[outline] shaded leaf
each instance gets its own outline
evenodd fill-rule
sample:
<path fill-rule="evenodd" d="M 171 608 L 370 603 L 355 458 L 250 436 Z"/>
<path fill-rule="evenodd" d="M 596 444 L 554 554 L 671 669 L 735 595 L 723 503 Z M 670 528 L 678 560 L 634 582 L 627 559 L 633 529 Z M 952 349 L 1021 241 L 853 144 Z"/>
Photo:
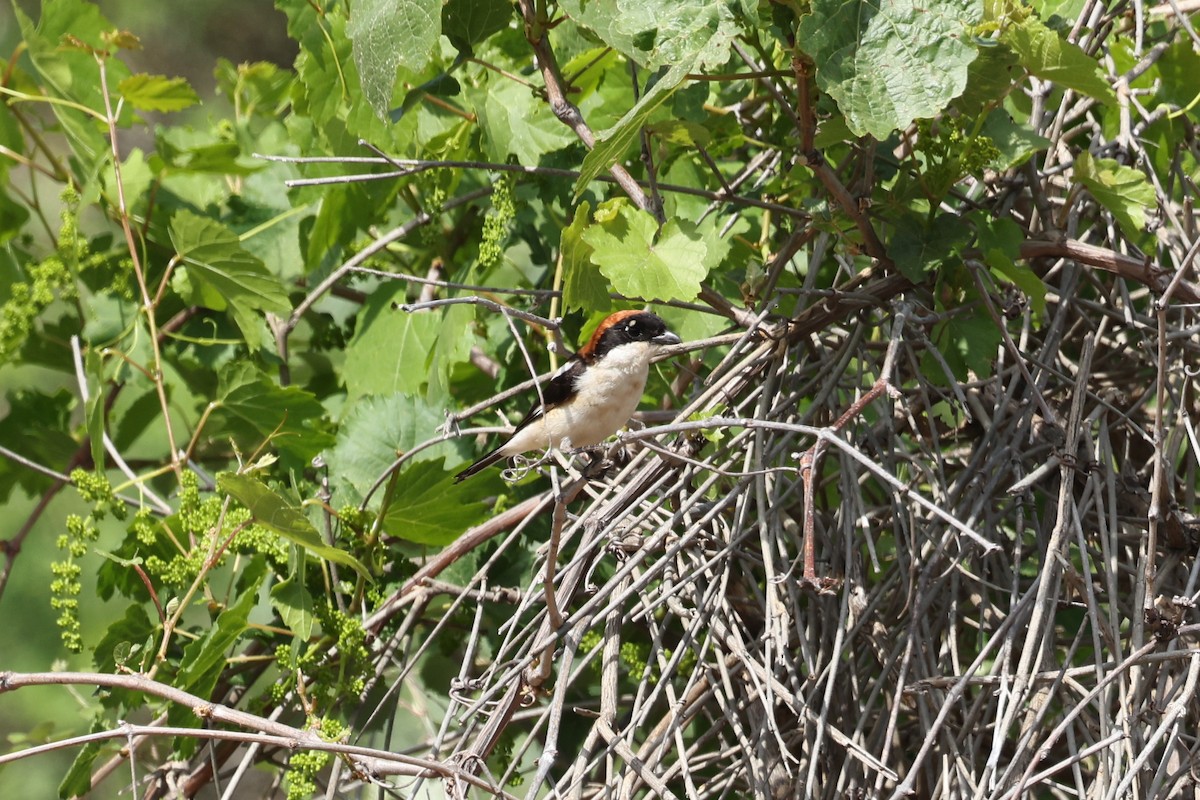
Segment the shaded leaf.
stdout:
<path fill-rule="evenodd" d="M 1033 308 L 1039 317 L 1045 315 L 1047 286 L 1027 264 L 1018 262 L 1020 246 L 1024 239 L 1024 234 L 1020 226 L 1011 220 L 1003 218 L 994 218 L 978 215 L 976 219 L 977 241 L 985 262 L 994 272 L 1015 285 L 1028 297 Z"/>
<path fill-rule="evenodd" d="M 474 45 L 505 28 L 514 19 L 514 5 L 508 0 L 450 0 L 442 7 L 442 30 L 458 50 L 469 50 Z"/>
<path fill-rule="evenodd" d="M 591 311 L 602 311 L 611 308 L 607 282 L 592 260 L 593 248 L 581 237 L 590 224 L 590 204 L 585 201 L 578 204 L 572 223 L 563 229 L 560 241 L 563 270 L 563 307 L 568 311 L 575 309 Z"/>
<path fill-rule="evenodd" d="M 966 240 L 970 231 L 963 222 L 953 215 L 945 214 L 930 222 L 912 217 L 898 227 L 888 247 L 889 253 L 903 275 L 915 283 L 921 282 L 926 274 L 941 268 L 949 259 L 957 258 L 959 248 Z"/>
<path fill-rule="evenodd" d="M 278 279 L 268 271 L 261 261 L 242 248 L 236 234 L 214 220 L 200 216 L 188 210 L 181 210 L 172 217 L 170 224 L 170 238 L 186 269 L 187 281 L 177 281 L 176 286 L 189 302 L 216 310 L 230 310 L 249 347 L 256 351 L 261 345 L 262 320 L 259 314 L 265 312 L 287 314 L 292 310 L 286 292 Z"/>
<path fill-rule="evenodd" d="M 456 483 L 443 464 L 428 462 L 418 462 L 407 468 L 397 479 L 391 501 L 383 516 L 384 527 L 390 534 L 411 542 L 439 547 L 451 543 L 469 528 L 488 517 L 490 506 L 482 500 L 494 493 L 494 487 L 487 481 Z"/>
<path fill-rule="evenodd" d="M 216 404 L 210 422 L 212 429 L 209 434 L 231 435 L 246 447 L 255 446 L 271 436 L 271 446 L 303 463 L 333 441 L 329 435 L 312 424 L 324 416 L 324 408 L 312 394 L 295 386 L 284 387 L 249 362 L 234 360 L 220 370 Z"/>

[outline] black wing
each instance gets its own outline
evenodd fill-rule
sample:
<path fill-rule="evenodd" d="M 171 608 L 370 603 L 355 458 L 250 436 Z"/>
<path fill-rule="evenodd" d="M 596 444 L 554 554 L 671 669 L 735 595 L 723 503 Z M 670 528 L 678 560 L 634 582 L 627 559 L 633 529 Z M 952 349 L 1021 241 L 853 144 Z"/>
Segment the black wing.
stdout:
<path fill-rule="evenodd" d="M 571 397 L 575 390 L 575 384 L 585 365 L 583 361 L 577 358 L 573 358 L 559 369 L 541 389 L 541 396 L 546 406 L 551 407 L 561 404 Z M 544 409 L 542 403 L 536 403 L 514 429 L 514 434 L 542 416 Z"/>

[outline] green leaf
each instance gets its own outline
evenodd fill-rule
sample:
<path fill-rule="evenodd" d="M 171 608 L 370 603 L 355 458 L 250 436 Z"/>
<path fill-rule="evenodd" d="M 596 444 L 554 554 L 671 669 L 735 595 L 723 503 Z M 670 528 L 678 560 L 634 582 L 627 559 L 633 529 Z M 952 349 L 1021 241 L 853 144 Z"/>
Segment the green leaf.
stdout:
<path fill-rule="evenodd" d="M 468 51 L 476 44 L 483 41 L 493 34 L 505 29 L 514 17 L 514 5 L 508 0 L 448 0 L 442 9 L 442 31 L 456 48 L 462 51 Z"/>
<path fill-rule="evenodd" d="M 102 390 L 105 385 L 100 355 L 93 349 L 89 348 L 85 356 L 85 373 L 89 379 L 90 395 L 86 405 L 87 430 L 93 467 L 99 474 L 103 474 L 106 457 L 103 438 L 105 433 L 106 393 Z"/>
<path fill-rule="evenodd" d="M 701 283 L 708 273 L 708 248 L 694 223 L 675 219 L 668 220 L 659 231 L 653 217 L 622 200 L 603 204 L 597 209 L 595 223 L 581 234 L 582 240 L 593 247 L 592 260 L 618 293 L 648 299 L 690 301 L 698 295 Z"/>
<path fill-rule="evenodd" d="M 981 133 L 989 138 L 999 151 L 999 156 L 988 165 L 996 171 L 1001 172 L 1020 165 L 1036 152 L 1047 148 L 1050 144 L 1049 140 L 1035 133 L 1029 125 L 1015 122 L 1004 109 L 995 109 L 987 117 L 982 128 Z"/>
<path fill-rule="evenodd" d="M 325 409 L 313 394 L 295 386 L 283 387 L 248 361 L 231 361 L 219 370 L 217 397 L 210 421 L 209 436 L 230 436 L 249 450 L 271 436 L 271 445 L 303 466 L 332 441 L 332 437 L 313 425 L 324 417 Z"/>
<path fill-rule="evenodd" d="M 563 229 L 560 240 L 563 271 L 563 305 L 565 312 L 577 309 L 588 311 L 604 311 L 611 307 L 607 282 L 592 260 L 593 248 L 581 238 L 590 225 L 590 204 L 585 201 L 578 204 L 572 223 Z"/>
<path fill-rule="evenodd" d="M 405 469 L 397 480 L 390 505 L 384 513 L 383 526 L 390 534 L 411 542 L 440 547 L 451 543 L 469 528 L 483 521 L 489 515 L 489 505 L 482 500 L 495 493 L 488 481 L 456 483 L 443 464 L 420 461 Z"/>
<path fill-rule="evenodd" d="M 1158 100 L 1180 108 L 1194 108 L 1200 97 L 1200 89 L 1195 78 L 1200 74 L 1200 54 L 1196 53 L 1190 40 L 1181 37 L 1175 41 L 1162 55 L 1156 65 L 1160 81 L 1157 94 Z"/>
<path fill-rule="evenodd" d="M 272 604 L 278 612 L 285 625 L 289 628 L 296 639 L 307 641 L 312 634 L 315 625 L 313 598 L 302 580 L 291 577 L 273 586 L 270 593 Z"/>
<path fill-rule="evenodd" d="M 935 325 L 930 338 L 945 358 L 959 381 L 968 379 L 968 370 L 972 371 L 978 379 L 986 379 L 992 375 L 992 368 L 1002 336 L 988 313 L 954 315 Z"/>
<path fill-rule="evenodd" d="M 257 602 L 260 587 L 266 575 L 266 570 L 263 559 L 253 559 L 247 571 L 253 573 L 249 584 L 237 601 L 219 614 L 214 624 L 199 638 L 187 644 L 174 685 L 203 697 L 207 698 L 225 666 L 227 654 L 237 642 L 247 627 L 249 614 Z"/>
<path fill-rule="evenodd" d="M 292 310 L 286 292 L 278 279 L 268 271 L 261 261 L 242 248 L 236 234 L 217 222 L 184 209 L 173 215 L 170 224 L 170 239 L 186 267 L 187 281 L 178 282 L 177 286 L 188 302 L 217 310 L 229 309 L 251 350 L 257 350 L 261 345 L 262 322 L 260 312 L 288 313 Z"/>
<path fill-rule="evenodd" d="M 592 180 L 623 158 L 649 116 L 671 95 L 690 69 L 683 67 L 671 70 L 640 98 L 637 104 L 626 113 L 618 123 L 598 136 L 595 146 L 584 158 L 575 187 L 576 199 L 585 191 Z"/>
<path fill-rule="evenodd" d="M 121 81 L 117 87 L 118 92 L 135 108 L 142 111 L 169 112 L 179 111 L 199 102 L 199 97 L 184 78 L 169 78 L 158 75 L 136 74 Z"/>
<path fill-rule="evenodd" d="M 1033 308 L 1039 317 L 1044 316 L 1046 309 L 1046 285 L 1028 265 L 1017 261 L 1025 234 L 1018 224 L 1006 218 L 994 218 L 981 213 L 973 216 L 976 226 L 978 247 L 983 255 L 983 259 L 992 271 L 1018 287 L 1028 297 Z"/>
<path fill-rule="evenodd" d="M 475 94 L 475 109 L 483 135 L 483 144 L 489 160 L 506 163 L 510 154 L 515 156 L 522 166 L 536 166 L 543 155 L 573 145 L 577 140 L 573 133 L 554 116 L 546 102 L 537 100 L 532 89 L 502 76 L 489 78 Z"/>
<path fill-rule="evenodd" d="M 98 670 L 105 673 L 115 672 L 117 668 L 116 650 L 122 643 L 130 645 L 143 643 L 157 631 L 157 624 L 152 623 L 142 605 L 135 603 L 127 606 L 123 617 L 109 625 L 101 639 L 94 648 L 93 661 Z"/>
<path fill-rule="evenodd" d="M 836 101 L 854 135 L 869 134 L 880 140 L 917 119 L 933 117 L 965 89 L 969 65 L 978 53 L 970 38 L 970 27 L 982 17 L 982 0 L 933 0 L 929 2 L 869 0 L 814 0 L 811 13 L 802 19 L 797 36 L 798 46 L 816 62 L 816 84 Z"/>
<path fill-rule="evenodd" d="M 346 32 L 353 44 L 353 53 L 366 99 L 381 119 L 387 118 L 399 67 L 416 73 L 428 64 L 441 32 L 442 0 L 362 0 L 353 5 L 353 15 L 346 25 Z"/>
<path fill-rule="evenodd" d="M 373 580 L 366 567 L 350 554 L 324 542 L 312 524 L 300 509 L 290 504 L 285 498 L 269 489 L 265 484 L 246 474 L 222 473 L 218 475 L 218 485 L 221 491 L 230 495 L 247 508 L 257 523 L 274 531 L 288 540 L 323 559 L 350 567 L 369 582 Z"/>
<path fill-rule="evenodd" d="M 722 0 L 618 0 L 607 2 L 590 2 L 586 0 L 564 0 L 559 5 L 572 20 L 594 32 L 604 43 L 647 69 L 685 64 L 707 48 L 713 48 L 706 61 L 710 66 L 727 60 L 727 48 L 736 29 L 731 8 Z M 725 57 L 717 57 L 723 50 Z"/>
<path fill-rule="evenodd" d="M 101 752 L 102 741 L 94 740 L 84 744 L 75 758 L 71 766 L 59 785 L 58 790 L 59 798 L 68 798 L 83 797 L 91 793 L 92 765 Z M 89 732 L 95 734 L 102 733 L 110 727 L 101 720 L 97 720 L 92 723 Z"/>
<path fill-rule="evenodd" d="M 430 405 L 418 396 L 394 394 L 388 396 L 363 398 L 354 403 L 339 432 L 336 445 L 322 456 L 328 467 L 336 505 L 359 504 L 368 490 L 384 473 L 399 455 L 436 436 L 438 427 L 445 421 L 445 407 Z M 416 461 L 440 460 L 461 450 L 461 446 L 444 443 L 422 450 L 411 457 Z"/>
<path fill-rule="evenodd" d="M 903 275 L 915 283 L 921 282 L 928 273 L 934 272 L 950 260 L 957 258 L 960 246 L 966 241 L 969 231 L 962 221 L 952 214 L 943 214 L 931 222 L 911 216 L 903 224 L 899 225 L 888 246 L 889 254 Z"/>
<path fill-rule="evenodd" d="M 393 298 L 403 300 L 403 285 L 396 284 L 391 290 L 385 286 L 372 293 L 358 315 L 354 336 L 346 347 L 346 360 L 342 372 L 349 401 L 368 395 L 417 394 L 430 380 L 429 365 L 431 353 L 437 343 L 442 318 L 440 314 L 430 311 L 409 313 L 393 308 Z"/>
<path fill-rule="evenodd" d="M 1073 166 L 1074 177 L 1085 186 L 1095 199 L 1115 217 L 1124 234 L 1132 240 L 1145 230 L 1145 211 L 1154 208 L 1156 201 L 1155 192 L 1143 173 L 1135 169 L 1127 167 L 1112 159 L 1095 159 L 1085 150 L 1076 159 Z"/>
<path fill-rule="evenodd" d="M 1103 75 L 1096 60 L 1087 54 L 1078 46 L 1065 40 L 1035 17 L 1030 16 L 1002 32 L 1000 40 L 1016 53 L 1021 64 L 1032 74 L 1106 103 L 1116 104 L 1115 93 Z"/>
<path fill-rule="evenodd" d="M 614 126 L 599 134 L 594 149 L 585 157 L 575 189 L 577 198 L 595 177 L 622 158 L 651 114 L 669 98 L 688 74 L 724 64 L 728 60 L 731 42 L 739 31 L 727 4 L 712 0 L 618 0 L 616 13 L 600 4 L 588 4 L 578 0 L 568 0 L 562 4 L 568 14 L 584 25 L 594 26 L 604 41 L 649 69 L 668 67 Z"/>

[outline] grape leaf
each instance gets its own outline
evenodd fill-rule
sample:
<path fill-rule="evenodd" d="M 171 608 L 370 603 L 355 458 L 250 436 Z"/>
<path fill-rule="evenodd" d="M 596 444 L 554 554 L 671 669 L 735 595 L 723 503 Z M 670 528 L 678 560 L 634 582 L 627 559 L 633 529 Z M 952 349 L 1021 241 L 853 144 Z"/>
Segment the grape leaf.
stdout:
<path fill-rule="evenodd" d="M 969 232 L 965 225 L 952 214 L 943 214 L 931 222 L 911 217 L 904 224 L 899 226 L 888 247 L 889 254 L 903 275 L 915 283 L 922 281 L 928 272 L 938 269 L 950 259 L 957 257 L 959 248 L 965 241 Z"/>
<path fill-rule="evenodd" d="M 442 10 L 442 30 L 459 51 L 469 51 L 472 46 L 486 39 L 493 34 L 504 29 L 513 18 L 513 4 L 507 0 L 448 0 Z"/>
<path fill-rule="evenodd" d="M 169 78 L 158 75 L 136 74 L 121 81 L 117 87 L 118 92 L 136 109 L 144 111 L 169 112 L 181 110 L 199 102 L 199 97 L 184 78 Z"/>
<path fill-rule="evenodd" d="M 608 44 L 650 70 L 666 68 L 617 123 L 598 135 L 594 149 L 585 157 L 575 189 L 577 198 L 595 177 L 621 159 L 651 114 L 669 98 L 688 74 L 723 64 L 728 60 L 731 43 L 739 29 L 726 3 L 712 0 L 618 0 L 615 10 L 605 4 L 566 0 L 562 6 L 572 18 L 593 29 Z"/>
<path fill-rule="evenodd" d="M 170 238 L 186 269 L 187 281 L 179 280 L 175 285 L 188 302 L 216 310 L 230 310 L 250 349 L 255 351 L 261 346 L 262 332 L 260 312 L 288 313 L 292 310 L 286 292 L 278 279 L 268 271 L 262 262 L 241 247 L 237 235 L 216 221 L 184 209 L 177 212 L 170 220 Z"/>
<path fill-rule="evenodd" d="M 346 32 L 353 44 L 353 53 L 366 99 L 381 119 L 387 119 L 398 69 L 402 67 L 410 71 L 419 71 L 427 65 L 441 33 L 442 17 L 442 0 L 361 0 L 354 4 L 352 16 L 347 23 Z"/>
<path fill-rule="evenodd" d="M 429 368 L 430 354 L 437 342 L 442 316 L 432 312 L 405 313 L 393 307 L 392 297 L 403 296 L 381 288 L 373 293 L 358 315 L 355 334 L 346 347 L 346 359 L 343 373 L 349 401 L 367 395 L 409 394 L 419 392 L 430 380 Z"/>
<path fill-rule="evenodd" d="M 541 156 L 574 144 L 577 140 L 570 130 L 555 117 L 546 103 L 536 101 L 530 88 L 503 77 L 489 78 L 475 94 L 475 109 L 483 135 L 483 143 L 489 159 L 502 163 L 507 162 L 509 154 L 515 155 L 519 164 L 536 167 Z"/>
<path fill-rule="evenodd" d="M 482 500 L 494 492 L 494 487 L 487 481 L 457 483 L 441 463 L 419 462 L 405 469 L 396 482 L 390 505 L 383 514 L 383 525 L 389 533 L 410 542 L 440 547 L 452 542 L 466 530 L 487 518 L 490 506 Z"/>
<path fill-rule="evenodd" d="M 1073 175 L 1105 209 L 1113 214 L 1126 237 L 1135 238 L 1145 229 L 1144 211 L 1154 207 L 1156 200 L 1155 192 L 1143 173 L 1135 169 L 1127 167 L 1112 159 L 1095 159 L 1085 150 L 1076 159 L 1073 166 Z"/>
<path fill-rule="evenodd" d="M 622 201 L 603 204 L 597 210 L 595 223 L 581 234 L 582 240 L 594 248 L 591 258 L 616 291 L 629 296 L 650 299 L 691 301 L 699 293 L 701 281 L 707 276 L 709 267 L 706 260 L 708 248 L 694 223 L 671 218 L 658 231 L 654 217 Z"/>
<path fill-rule="evenodd" d="M 366 567 L 351 554 L 325 543 L 320 535 L 300 509 L 292 505 L 284 498 L 250 475 L 225 472 L 218 475 L 217 480 L 220 490 L 233 497 L 248 509 L 256 522 L 319 557 L 351 568 L 368 581 L 372 579 Z"/>
<path fill-rule="evenodd" d="M 354 403 L 340 429 L 336 445 L 322 456 L 329 469 L 330 479 L 337 504 L 359 503 L 370 488 L 401 454 L 410 451 L 417 445 L 434 437 L 445 418 L 443 408 L 429 405 L 418 396 L 392 394 L 387 396 L 363 398 Z M 443 443 L 422 450 L 411 457 L 417 461 L 441 459 L 455 452 L 459 446 Z"/>
<path fill-rule="evenodd" d="M 560 242 L 563 270 L 563 304 L 566 311 L 577 309 L 593 311 L 602 311 L 611 308 L 607 282 L 591 259 L 594 249 L 582 239 L 582 234 L 590 224 L 590 204 L 584 200 L 576 209 L 574 219 L 562 232 Z"/>
<path fill-rule="evenodd" d="M 232 361 L 220 369 L 217 398 L 210 420 L 209 436 L 220 434 L 230 436 L 246 447 L 251 447 L 270 437 L 273 447 L 300 464 L 305 464 L 322 449 L 332 443 L 332 436 L 311 424 L 324 416 L 324 408 L 312 394 L 295 386 L 282 387 L 249 361 Z"/>
<path fill-rule="evenodd" d="M 969 27 L 982 17 L 981 0 L 935 0 L 917 3 L 912 0 L 814 0 L 811 13 L 801 20 L 796 43 L 816 62 L 816 84 L 836 101 L 854 135 L 869 134 L 881 140 L 916 119 L 933 117 L 965 89 L 969 65 L 978 53 L 969 38 Z"/>
<path fill-rule="evenodd" d="M 227 653 L 237 641 L 247 625 L 249 614 L 257 602 L 259 589 L 267 573 L 262 557 L 249 561 L 246 571 L 253 573 L 248 587 L 235 602 L 220 613 L 212 626 L 201 637 L 187 644 L 182 658 L 176 685 L 207 699 L 224 667 Z M 187 715 L 192 717 L 191 710 L 187 709 Z"/>
<path fill-rule="evenodd" d="M 1022 66 L 1035 76 L 1058 84 L 1107 103 L 1116 103 L 1114 91 L 1102 74 L 1096 60 L 1087 54 L 1077 45 L 1065 40 L 1035 17 L 1029 17 L 1019 23 L 1006 28 L 999 39 L 1016 53 Z"/>

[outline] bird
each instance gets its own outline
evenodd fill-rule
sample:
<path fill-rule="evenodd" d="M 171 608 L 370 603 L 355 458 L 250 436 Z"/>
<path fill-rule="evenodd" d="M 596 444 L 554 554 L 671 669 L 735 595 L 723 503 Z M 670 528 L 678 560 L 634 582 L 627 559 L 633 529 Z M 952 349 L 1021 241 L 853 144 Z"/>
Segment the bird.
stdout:
<path fill-rule="evenodd" d="M 460 482 L 506 458 L 531 451 L 589 447 L 600 443 L 626 424 L 636 410 L 645 388 L 651 361 L 664 347 L 682 342 L 660 317 L 648 311 L 626 310 L 611 314 L 600 323 L 587 343 L 564 364 L 541 389 L 541 402 L 535 404 L 506 441 L 457 474 L 454 482 Z"/>

